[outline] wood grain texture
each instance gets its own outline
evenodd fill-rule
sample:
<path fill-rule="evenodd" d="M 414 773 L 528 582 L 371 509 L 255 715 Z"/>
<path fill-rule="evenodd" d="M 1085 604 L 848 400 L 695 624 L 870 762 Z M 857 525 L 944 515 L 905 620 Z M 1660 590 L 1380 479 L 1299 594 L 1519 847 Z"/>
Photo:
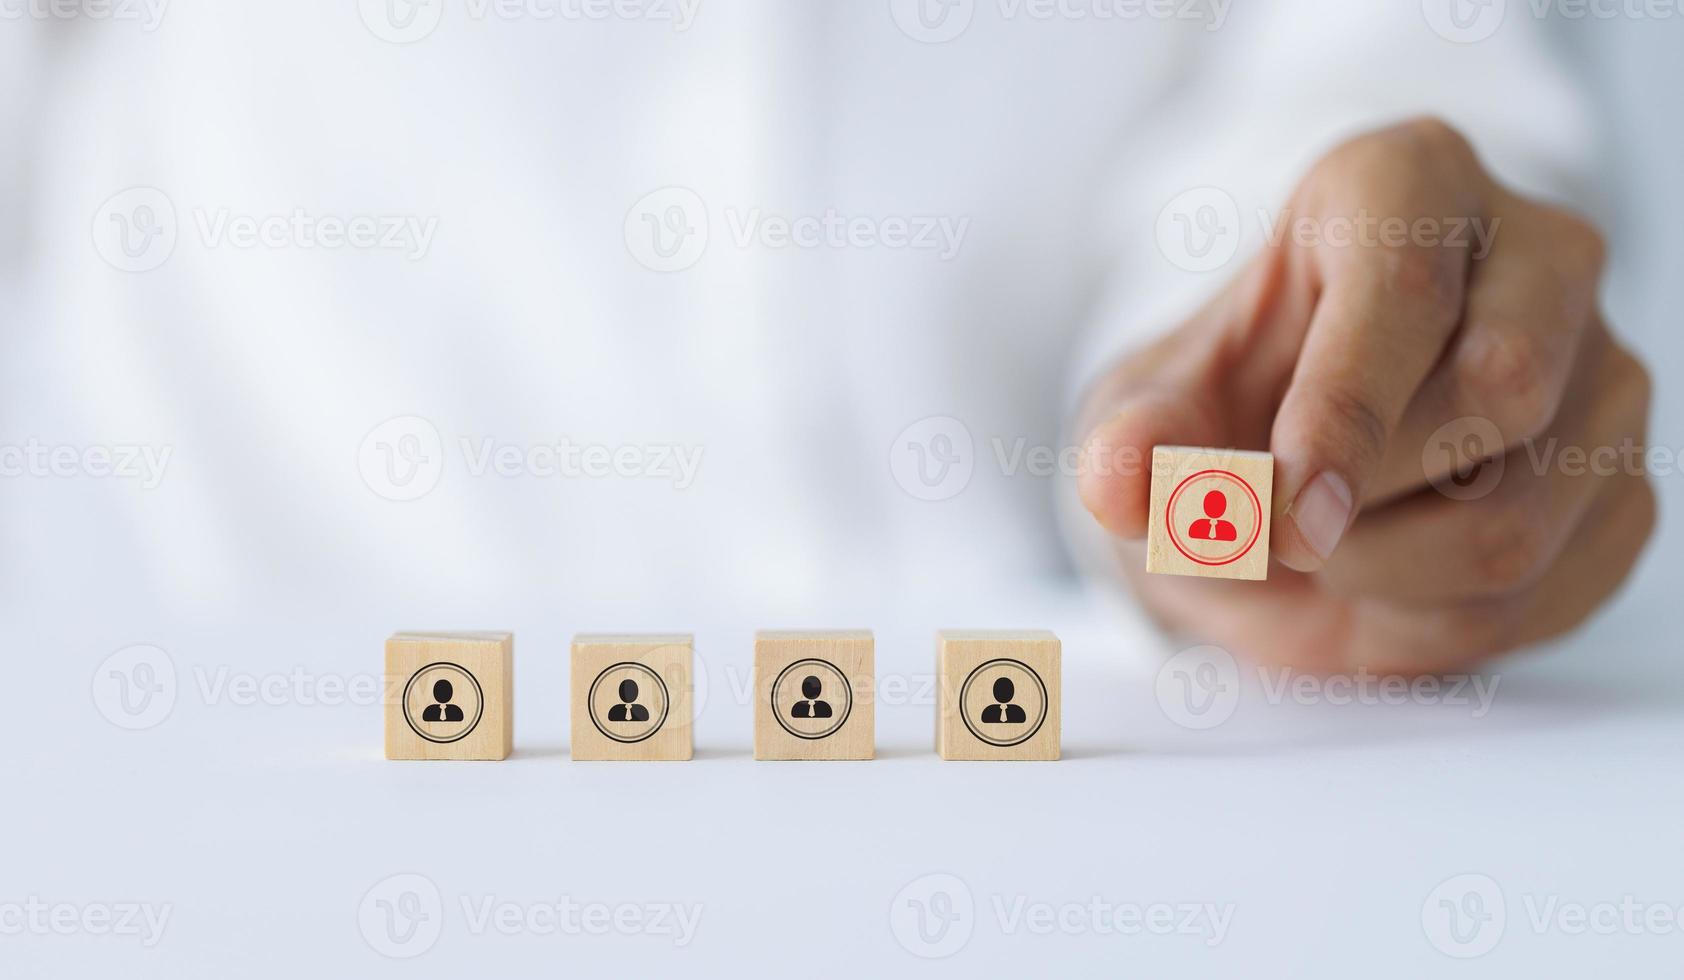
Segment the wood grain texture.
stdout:
<path fill-rule="evenodd" d="M 755 723 L 754 746 L 756 760 L 871 760 L 875 753 L 875 712 L 874 639 L 870 631 L 762 631 L 756 635 L 754 662 Z"/>
<path fill-rule="evenodd" d="M 396 760 L 504 760 L 511 754 L 513 737 L 513 636 L 507 632 L 397 632 L 385 644 L 384 744 L 386 758 Z"/>
<path fill-rule="evenodd" d="M 945 630 L 937 633 L 937 753 L 946 760 L 1054 761 L 1061 756 L 1061 642 L 1052 632 L 1042 630 L 1012 631 Z"/>
<path fill-rule="evenodd" d="M 571 758 L 575 760 L 686 761 L 693 757 L 693 717 L 694 639 L 689 634 L 581 634 L 573 638 L 571 649 Z"/>
<path fill-rule="evenodd" d="M 1153 449 L 1146 570 L 1151 573 L 1248 580 L 1266 580 L 1268 572 L 1274 462 L 1270 453 L 1171 446 L 1158 446 Z"/>

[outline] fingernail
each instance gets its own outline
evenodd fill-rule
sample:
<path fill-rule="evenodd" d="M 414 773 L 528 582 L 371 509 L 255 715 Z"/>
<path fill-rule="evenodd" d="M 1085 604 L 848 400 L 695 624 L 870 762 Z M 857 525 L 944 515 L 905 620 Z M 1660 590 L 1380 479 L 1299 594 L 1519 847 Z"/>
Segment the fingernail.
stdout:
<path fill-rule="evenodd" d="M 1330 556 L 1343 536 L 1351 514 L 1353 497 L 1348 484 L 1339 476 L 1329 471 L 1319 475 L 1304 488 L 1288 511 L 1306 542 L 1323 561 Z"/>

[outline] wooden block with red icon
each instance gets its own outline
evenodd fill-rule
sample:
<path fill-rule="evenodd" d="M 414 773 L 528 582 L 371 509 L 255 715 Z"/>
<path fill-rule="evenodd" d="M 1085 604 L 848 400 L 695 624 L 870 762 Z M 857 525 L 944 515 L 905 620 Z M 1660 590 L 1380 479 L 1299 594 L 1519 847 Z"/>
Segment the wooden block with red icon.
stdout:
<path fill-rule="evenodd" d="M 1274 464 L 1272 455 L 1264 452 L 1173 446 L 1153 447 L 1146 571 L 1152 573 L 1249 580 L 1267 579 Z"/>

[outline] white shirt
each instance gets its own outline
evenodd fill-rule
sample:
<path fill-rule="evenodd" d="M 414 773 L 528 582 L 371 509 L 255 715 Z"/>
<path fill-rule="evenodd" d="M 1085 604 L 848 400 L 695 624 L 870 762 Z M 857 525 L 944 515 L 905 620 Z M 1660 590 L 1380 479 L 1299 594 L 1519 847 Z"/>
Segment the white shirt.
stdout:
<path fill-rule="evenodd" d="M 660 624 L 729 613 L 854 623 L 879 606 L 1024 587 L 1069 573 L 1055 514 L 1066 415 L 1083 378 L 1223 284 L 1261 239 L 1259 210 L 1276 206 L 1308 165 L 1340 137 L 1410 114 L 1435 112 L 1464 127 L 1498 173 L 1529 191 L 1576 194 L 1591 126 L 1575 87 L 1521 11 L 1478 44 L 1455 44 L 1435 32 L 1419 4 L 1329 1 L 1170 4 L 1190 18 L 1150 16 L 1128 0 L 979 0 L 942 7 L 779 0 L 623 6 L 633 18 L 586 16 L 609 8 L 539 1 L 506 17 L 478 0 L 249 3 L 174 0 L 157 23 L 34 20 L 3 34 L 5 148 L 3 428 L 10 502 L 0 512 L 14 599 L 51 603 L 66 583 L 180 619 L 359 604 L 403 625 L 496 625 L 497 610 L 548 602 L 581 626 Z M 1229 195 L 1242 230 L 1236 258 L 1209 271 L 1187 271 L 1159 244 L 1159 213 L 1182 192 L 1207 186 Z M 102 478 L 99 449 L 162 460 L 150 475 Z M 72 447 L 71 478 L 42 475 L 41 451 Z"/>

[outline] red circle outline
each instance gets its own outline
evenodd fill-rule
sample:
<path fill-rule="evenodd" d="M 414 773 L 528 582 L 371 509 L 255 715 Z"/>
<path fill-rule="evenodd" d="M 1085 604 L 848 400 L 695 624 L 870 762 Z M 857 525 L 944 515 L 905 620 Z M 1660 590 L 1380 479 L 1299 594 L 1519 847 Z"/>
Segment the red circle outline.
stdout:
<path fill-rule="evenodd" d="M 1207 566 L 1219 566 L 1229 564 L 1245 556 L 1255 544 L 1259 536 L 1263 522 L 1260 501 L 1255 492 L 1244 479 L 1229 471 L 1217 469 L 1206 469 L 1185 477 L 1171 494 L 1165 512 L 1165 525 L 1172 543 L 1183 556 L 1196 563 Z M 1255 517 L 1252 535 L 1244 547 L 1231 557 L 1217 561 L 1204 559 L 1190 553 L 1180 543 L 1173 515 L 1175 503 L 1187 485 L 1199 477 L 1218 475 L 1229 478 L 1243 487 L 1252 500 Z"/>

